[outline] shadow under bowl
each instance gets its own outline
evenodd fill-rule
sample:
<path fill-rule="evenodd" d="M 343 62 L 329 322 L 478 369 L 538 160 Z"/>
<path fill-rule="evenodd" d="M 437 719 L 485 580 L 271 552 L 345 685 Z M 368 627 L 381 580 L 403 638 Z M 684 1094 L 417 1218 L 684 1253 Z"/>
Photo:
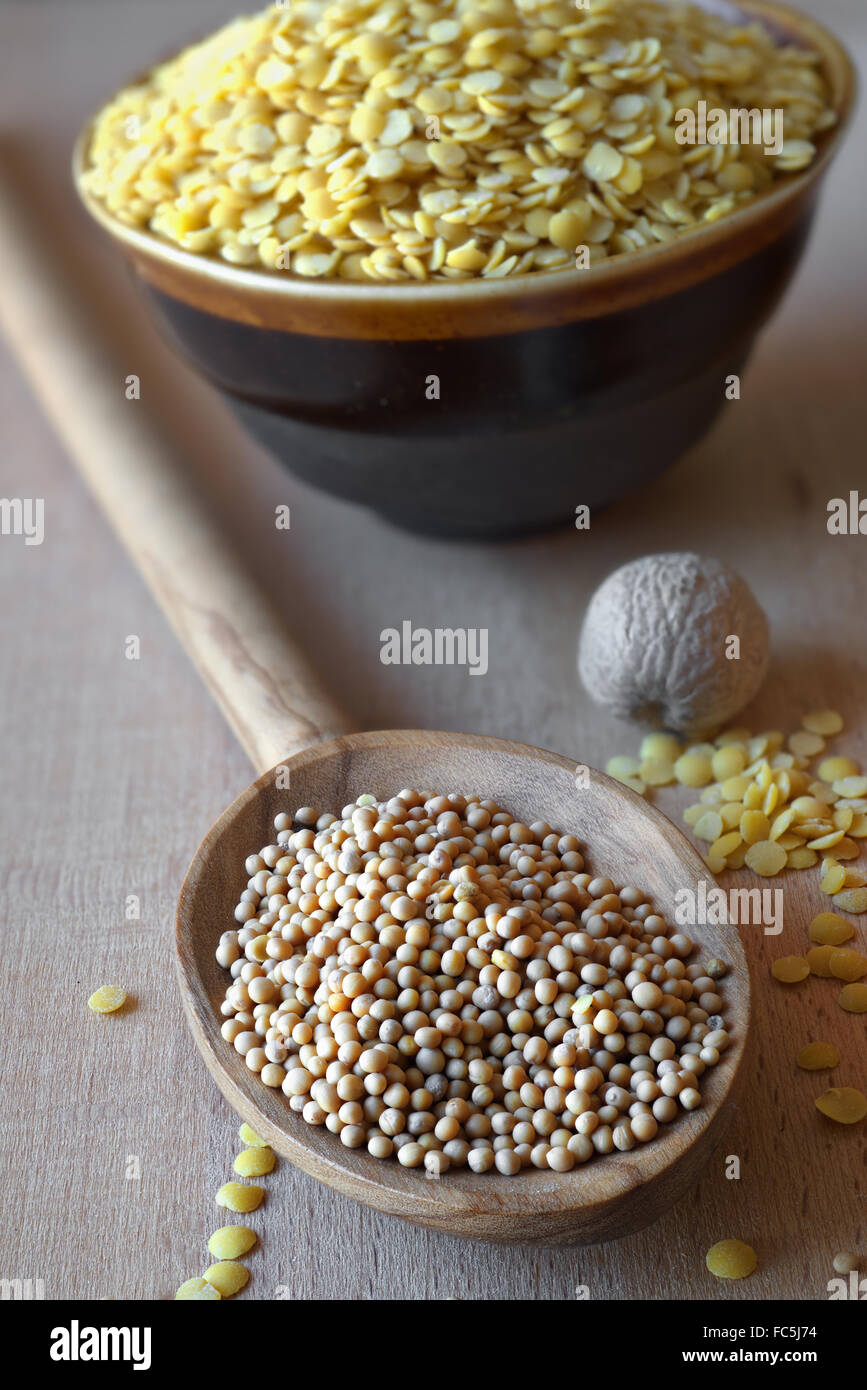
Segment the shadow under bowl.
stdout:
<path fill-rule="evenodd" d="M 277 788 L 274 769 L 264 774 L 229 807 L 206 835 L 190 866 L 178 902 L 175 961 L 188 1022 L 210 1073 L 235 1111 L 286 1158 L 328 1186 L 382 1212 L 466 1238 L 555 1245 L 595 1243 L 635 1232 L 659 1217 L 690 1188 L 727 1129 L 744 1074 L 750 1019 L 750 985 L 745 953 L 735 925 L 705 925 L 687 929 L 699 948 L 698 961 L 720 956 L 730 965 L 721 990 L 731 1045 L 701 1079 L 702 1107 L 661 1128 L 657 1138 L 629 1152 L 600 1156 L 566 1174 L 530 1168 L 513 1177 L 453 1168 L 439 1180 L 427 1181 L 424 1172 L 343 1147 L 335 1134 L 307 1123 L 291 1109 L 282 1091 L 268 1089 L 222 1036 L 220 1008 L 230 976 L 214 960 L 221 932 L 235 925 L 234 909 L 247 882 L 245 858 L 272 840 L 274 815 L 300 804 L 338 809 L 366 790 L 387 798 L 403 787 L 458 788 L 494 799 L 525 822 L 542 818 L 581 840 L 589 870 L 639 888 L 673 924 L 678 892 L 696 889 L 708 872 L 694 848 L 665 816 L 623 786 L 591 768 L 587 785 L 577 786 L 575 761 L 526 745 L 482 736 L 413 730 L 353 734 L 314 746 L 284 762 L 292 793 Z"/>
<path fill-rule="evenodd" d="M 766 24 L 778 36 L 818 51 L 839 121 L 822 139 L 814 164 L 719 222 L 666 244 L 590 268 L 493 280 L 378 285 L 306 280 L 238 267 L 190 253 L 121 222 L 82 188 L 90 128 L 77 141 L 75 182 L 88 211 L 112 234 L 131 263 L 172 343 L 226 397 L 252 435 L 306 483 L 370 507 L 392 522 L 420 532 L 456 537 L 498 538 L 567 522 L 581 504 L 597 509 L 658 476 L 706 433 L 725 404 L 726 378 L 742 374 L 757 334 L 783 295 L 805 248 L 824 175 L 837 148 L 854 100 L 853 66 L 838 40 L 812 19 L 768 0 L 744 0 L 738 10 Z"/>

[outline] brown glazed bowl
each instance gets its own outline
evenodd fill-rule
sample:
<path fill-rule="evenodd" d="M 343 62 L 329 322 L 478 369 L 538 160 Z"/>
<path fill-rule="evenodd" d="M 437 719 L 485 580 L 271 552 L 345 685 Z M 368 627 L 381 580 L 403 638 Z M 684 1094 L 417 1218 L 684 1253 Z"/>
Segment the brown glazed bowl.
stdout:
<path fill-rule="evenodd" d="M 788 286 L 807 240 L 823 179 L 851 112 L 856 85 L 852 62 L 838 41 L 813 19 L 769 0 L 745 0 L 736 7 L 780 36 L 818 51 L 839 117 L 811 166 L 717 223 L 670 243 L 592 267 L 499 280 L 378 285 L 305 280 L 239 267 L 180 250 L 152 233 L 126 227 L 81 188 L 90 127 L 79 136 L 74 161 L 75 183 L 88 211 L 116 238 L 174 345 L 225 395 L 251 433 L 306 483 L 371 507 L 391 521 L 418 531 L 457 537 L 497 537 L 564 523 L 581 503 L 598 508 L 657 476 L 706 433 L 725 402 L 725 377 L 743 371 L 755 338 Z M 439 399 L 427 398 L 431 376 L 439 378 Z"/>

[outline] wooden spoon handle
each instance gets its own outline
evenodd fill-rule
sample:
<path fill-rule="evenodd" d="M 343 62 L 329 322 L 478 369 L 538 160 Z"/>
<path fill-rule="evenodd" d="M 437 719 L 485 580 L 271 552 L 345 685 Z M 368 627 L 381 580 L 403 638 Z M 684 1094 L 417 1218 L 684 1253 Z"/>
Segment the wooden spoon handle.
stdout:
<path fill-rule="evenodd" d="M 271 602 L 248 576 L 187 478 L 182 448 L 167 436 L 142 402 L 125 399 L 123 370 L 94 324 L 91 306 L 62 271 L 8 173 L 0 169 L 0 264 L 3 276 L 0 323 L 49 418 L 259 772 L 266 770 L 294 751 L 351 726 L 319 684 Z"/>

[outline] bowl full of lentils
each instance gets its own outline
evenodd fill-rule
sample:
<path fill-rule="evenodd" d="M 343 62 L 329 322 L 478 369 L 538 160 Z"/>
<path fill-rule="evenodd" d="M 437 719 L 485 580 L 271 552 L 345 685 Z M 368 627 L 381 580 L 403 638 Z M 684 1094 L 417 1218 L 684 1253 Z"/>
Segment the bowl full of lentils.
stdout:
<path fill-rule="evenodd" d="M 706 870 L 683 836 L 653 808 L 607 776 L 523 745 L 468 735 L 389 732 L 346 736 L 292 757 L 279 778 L 268 772 L 230 807 L 202 844 L 182 889 L 178 918 L 178 960 L 184 1004 L 207 1064 L 234 1108 L 279 1152 L 325 1183 L 363 1202 L 421 1224 L 484 1239 L 593 1242 L 635 1230 L 653 1220 L 688 1189 L 725 1129 L 741 1075 L 749 1022 L 749 988 L 743 949 L 734 926 L 679 927 L 676 895 L 695 886 Z"/>
<path fill-rule="evenodd" d="M 813 19 L 766 0 L 729 4 L 655 0 L 301 0 L 240 18 L 149 71 L 103 106 L 77 141 L 74 178 L 86 206 L 127 255 L 171 340 L 221 390 L 253 433 L 307 482 L 370 506 L 403 526 L 452 535 L 500 535 L 564 521 L 580 503 L 600 506 L 665 469 L 707 430 L 725 401 L 726 378 L 743 370 L 756 334 L 773 310 L 800 259 L 822 181 L 853 104 L 854 70 L 839 43 Z"/>

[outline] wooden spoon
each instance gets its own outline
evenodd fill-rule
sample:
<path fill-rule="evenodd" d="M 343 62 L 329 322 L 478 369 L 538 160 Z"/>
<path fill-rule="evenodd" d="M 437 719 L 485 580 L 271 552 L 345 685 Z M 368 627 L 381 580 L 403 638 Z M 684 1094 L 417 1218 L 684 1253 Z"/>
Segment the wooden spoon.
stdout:
<path fill-rule="evenodd" d="M 220 1009 L 228 979 L 213 955 L 221 931 L 234 924 L 233 909 L 246 882 L 244 859 L 274 839 L 273 816 L 303 805 L 338 810 L 366 790 L 385 798 L 406 787 L 475 793 L 495 799 L 524 821 L 542 819 L 582 839 L 590 868 L 646 891 L 671 921 L 677 892 L 709 876 L 699 856 L 667 818 L 611 778 L 591 770 L 587 787 L 576 785 L 575 761 L 526 745 L 466 734 L 391 730 L 332 739 L 287 758 L 289 791 L 277 788 L 273 769 L 264 773 L 223 814 L 207 834 L 193 859 L 180 895 L 176 937 L 179 976 L 187 1017 L 209 1070 L 231 1105 L 281 1154 L 324 1183 L 379 1210 L 455 1234 L 492 1240 L 555 1243 L 600 1241 L 632 1232 L 654 1220 L 691 1186 L 726 1128 L 741 1073 L 749 1020 L 749 984 L 745 955 L 734 926 L 687 929 L 699 941 L 698 961 L 720 956 L 732 967 L 724 982 L 727 1027 L 735 1040 L 718 1066 L 702 1076 L 703 1107 L 663 1128 L 655 1140 L 628 1153 L 602 1157 L 564 1175 L 529 1168 L 513 1178 L 453 1169 L 442 1180 L 426 1181 L 422 1172 L 345 1149 L 330 1131 L 311 1126 L 290 1110 L 282 1093 L 268 1090 L 220 1034 Z"/>
<path fill-rule="evenodd" d="M 466 734 L 400 730 L 327 737 L 348 726 L 338 707 L 321 689 L 272 605 L 254 586 L 186 479 L 182 452 L 161 434 L 139 403 L 133 411 L 124 400 L 114 359 L 96 334 L 91 311 L 60 270 L 54 249 L 46 247 L 8 182 L 0 201 L 0 262 L 4 267 L 3 323 L 26 371 L 69 450 L 244 746 L 261 776 L 225 811 L 201 842 L 181 889 L 176 926 L 177 969 L 187 1019 L 209 1070 L 233 1108 L 288 1159 L 321 1181 L 379 1210 L 462 1236 L 513 1242 L 596 1242 L 629 1233 L 653 1221 L 691 1186 L 726 1127 L 741 1077 L 749 1023 L 749 983 L 746 959 L 735 927 L 695 928 L 700 960 L 719 955 L 731 966 L 723 988 L 732 1046 L 702 1080 L 703 1107 L 662 1128 L 657 1139 L 628 1153 L 606 1156 L 564 1175 L 529 1168 L 514 1178 L 455 1169 L 439 1180 L 343 1147 L 331 1132 L 307 1125 L 279 1092 L 267 1089 L 222 1036 L 220 1008 L 228 978 L 215 961 L 215 947 L 246 884 L 245 857 L 274 839 L 273 816 L 305 804 L 337 810 L 364 791 L 385 799 L 407 786 L 491 796 L 523 820 L 543 819 L 582 839 L 590 869 L 645 890 L 670 921 L 679 889 L 693 890 L 709 872 L 683 835 L 657 810 L 602 773 L 591 770 L 586 786 L 578 783 L 575 761 L 525 745 Z"/>

